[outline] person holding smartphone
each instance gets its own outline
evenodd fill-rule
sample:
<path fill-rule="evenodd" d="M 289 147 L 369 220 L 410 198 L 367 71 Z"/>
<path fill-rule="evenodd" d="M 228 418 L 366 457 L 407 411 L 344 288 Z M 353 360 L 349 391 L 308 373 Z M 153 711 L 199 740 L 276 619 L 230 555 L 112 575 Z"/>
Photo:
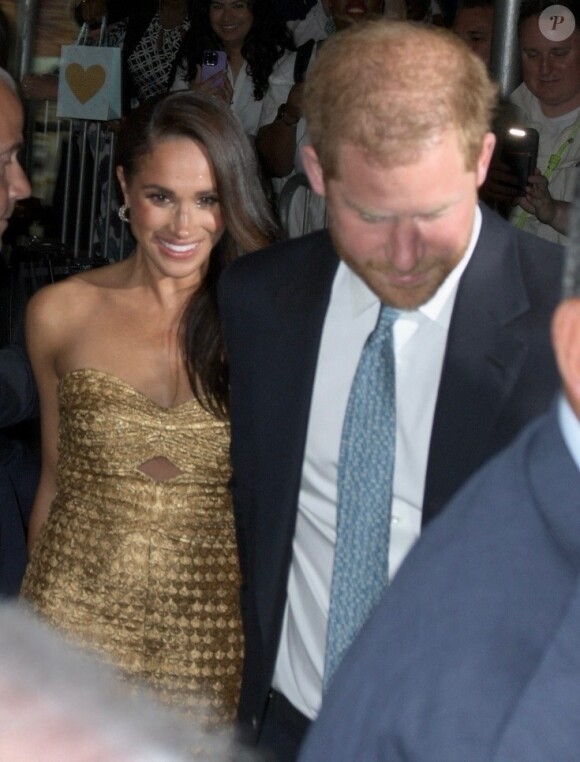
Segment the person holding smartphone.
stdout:
<path fill-rule="evenodd" d="M 580 163 L 580 32 L 578 28 L 580 17 L 580 3 L 576 0 L 562 0 L 564 22 L 552 40 L 541 22 L 541 13 L 553 4 L 546 0 L 524 0 L 520 12 L 518 29 L 523 81 L 510 97 L 511 105 L 516 107 L 515 123 L 539 131 L 539 145 L 537 166 L 531 175 L 524 195 L 518 194 L 516 178 L 503 163 L 494 158 L 489 180 L 485 187 L 485 199 L 507 205 L 510 220 L 518 227 L 548 240 L 563 244 L 567 243 L 568 215 Z"/>
<path fill-rule="evenodd" d="M 200 89 L 222 98 L 231 108 L 248 134 L 253 136 L 257 133 L 266 92 L 280 104 L 284 103 L 292 84 L 294 42 L 283 19 L 269 0 L 257 0 L 250 2 L 243 0 L 201 0 L 199 14 L 184 41 L 184 55 L 180 61 L 172 89 L 176 90 L 188 88 Z M 222 66 L 217 66 L 215 74 L 205 78 L 204 56 L 212 52 L 225 52 L 227 58 L 226 77 L 222 72 Z"/>

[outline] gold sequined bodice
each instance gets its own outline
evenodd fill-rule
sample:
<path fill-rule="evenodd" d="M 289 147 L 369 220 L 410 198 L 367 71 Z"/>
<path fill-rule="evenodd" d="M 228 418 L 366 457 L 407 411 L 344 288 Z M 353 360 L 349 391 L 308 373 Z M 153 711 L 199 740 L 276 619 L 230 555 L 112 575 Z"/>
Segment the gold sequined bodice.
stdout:
<path fill-rule="evenodd" d="M 238 603 L 239 576 L 229 492 L 228 426 L 207 413 L 195 399 L 173 408 L 163 408 L 114 376 L 87 368 L 66 374 L 59 384 L 59 423 L 57 494 L 27 570 L 22 593 L 51 622 L 85 644 L 107 654 L 128 675 L 150 683 L 166 701 L 196 708 L 210 708 L 222 719 L 233 717 L 238 694 L 241 657 L 241 630 Z M 177 475 L 158 482 L 140 469 L 145 462 L 162 456 L 174 466 Z"/>

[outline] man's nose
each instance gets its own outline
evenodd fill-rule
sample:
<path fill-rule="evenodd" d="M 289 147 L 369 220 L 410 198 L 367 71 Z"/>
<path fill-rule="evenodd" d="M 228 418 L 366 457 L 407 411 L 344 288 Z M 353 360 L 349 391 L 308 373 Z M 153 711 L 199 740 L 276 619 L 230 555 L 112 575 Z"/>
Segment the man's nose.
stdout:
<path fill-rule="evenodd" d="M 550 72 L 552 68 L 552 61 L 549 55 L 540 57 L 540 74 L 546 74 Z"/>
<path fill-rule="evenodd" d="M 419 234 L 415 220 L 411 218 L 400 218 L 392 223 L 390 234 L 391 247 L 393 263 L 398 270 L 405 271 L 413 268 L 416 262 L 417 247 Z"/>
<path fill-rule="evenodd" d="M 19 200 L 27 198 L 31 195 L 31 188 L 30 183 L 22 167 L 17 160 L 15 163 L 10 165 L 7 170 L 9 187 L 9 194 L 12 199 Z"/>

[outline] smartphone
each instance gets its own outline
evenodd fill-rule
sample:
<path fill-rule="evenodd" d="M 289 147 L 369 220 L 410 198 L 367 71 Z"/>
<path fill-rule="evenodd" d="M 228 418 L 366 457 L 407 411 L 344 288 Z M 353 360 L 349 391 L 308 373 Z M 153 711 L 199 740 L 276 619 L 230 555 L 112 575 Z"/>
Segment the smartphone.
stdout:
<path fill-rule="evenodd" d="M 205 81 L 217 73 L 222 73 L 222 77 L 216 80 L 216 86 L 220 86 L 223 82 L 226 75 L 227 67 L 227 55 L 225 51 L 217 50 L 206 50 L 203 54 L 201 72 L 201 82 Z"/>
<path fill-rule="evenodd" d="M 533 128 L 514 128 L 509 128 L 502 140 L 501 159 L 510 166 L 510 170 L 518 178 L 517 195 L 524 196 L 529 176 L 533 174 L 537 164 L 539 137 L 538 131 Z"/>

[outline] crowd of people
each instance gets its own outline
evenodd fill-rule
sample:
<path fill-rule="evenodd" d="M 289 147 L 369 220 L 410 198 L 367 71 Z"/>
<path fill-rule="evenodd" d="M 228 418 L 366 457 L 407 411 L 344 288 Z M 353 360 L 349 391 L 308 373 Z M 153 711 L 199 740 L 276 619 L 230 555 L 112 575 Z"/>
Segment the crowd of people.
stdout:
<path fill-rule="evenodd" d="M 75 6 L 76 21 L 97 27 L 103 17 L 107 18 L 110 44 L 122 47 L 122 88 L 125 116 L 144 99 L 169 90 L 194 89 L 212 93 L 225 100 L 256 144 L 263 180 L 275 211 L 281 190 L 292 175 L 304 173 L 300 149 L 310 140 L 301 105 L 302 83 L 324 40 L 336 31 L 370 17 L 419 20 L 423 24 L 448 24 L 491 68 L 494 9 L 493 0 L 461 0 L 454 8 L 441 7 L 433 0 L 429 8 L 420 3 L 336 0 L 319 0 L 301 8 L 303 19 L 288 18 L 301 9 L 269 0 L 224 3 L 205 0 L 148 0 L 137 9 L 124 2 L 110 3 L 106 0 L 85 0 Z M 525 0 L 519 17 L 518 42 L 521 54 L 522 82 L 509 98 L 508 117 L 497 122 L 498 147 L 481 197 L 514 224 L 544 238 L 566 244 L 567 208 L 573 193 L 576 158 L 575 149 L 577 54 L 574 35 L 562 39 L 538 32 L 538 17 L 551 6 L 550 0 Z M 502 159 L 502 137 L 507 127 L 536 128 L 541 135 L 536 167 L 524 196 L 517 188 L 515 177 Z M 325 206 L 317 196 L 299 191 L 289 220 L 284 219 L 285 231 L 291 236 L 326 226 Z M 28 98 L 56 97 L 56 77 L 25 76 L 22 93 Z M 207 79 L 202 74 L 203 56 L 208 51 L 223 51 L 227 61 L 225 71 Z M 112 254 L 119 251 L 119 227 L 109 222 Z M 575 0 L 562 6 L 575 19 Z M 99 244 L 102 248 L 103 231 L 99 231 Z"/>
<path fill-rule="evenodd" d="M 580 93 L 580 5 L 566 0 L 546 34 L 546 0 L 523 0 L 518 27 L 523 82 L 501 107 L 491 72 L 494 7 L 488 0 L 462 0 L 450 29 L 441 29 L 449 9 L 419 3 L 402 10 L 375 0 L 319 0 L 299 22 L 269 0 L 165 0 L 138 5 L 84 0 L 75 9 L 78 23 L 122 23 L 124 116 L 115 127 L 115 171 L 120 193 L 117 222 L 130 228 L 134 249 L 126 259 L 78 273 L 37 291 L 27 304 L 26 345 L 0 348 L 1 426 L 40 415 L 40 461 L 26 462 L 19 446 L 0 449 L 0 595 L 18 596 L 16 623 L 25 629 L 42 620 L 68 646 L 82 647 L 117 671 L 108 676 L 129 706 L 141 688 L 203 730 L 236 732 L 237 748 L 216 741 L 211 757 L 289 762 L 323 760 L 574 762 L 579 748 L 580 675 L 577 665 L 580 565 L 580 188 L 576 175 Z M 25 136 L 24 110 L 15 81 L 0 69 L 0 235 L 31 190 L 18 158 Z M 293 237 L 277 221 L 276 192 L 295 173 L 304 174 L 318 205 L 311 216 L 315 232 Z M 522 195 L 502 153 L 506 113 L 510 125 L 538 129 L 539 155 Z M 224 53 L 222 71 L 205 76 L 206 51 Z M 155 734 L 141 731 L 155 760 Z"/>

